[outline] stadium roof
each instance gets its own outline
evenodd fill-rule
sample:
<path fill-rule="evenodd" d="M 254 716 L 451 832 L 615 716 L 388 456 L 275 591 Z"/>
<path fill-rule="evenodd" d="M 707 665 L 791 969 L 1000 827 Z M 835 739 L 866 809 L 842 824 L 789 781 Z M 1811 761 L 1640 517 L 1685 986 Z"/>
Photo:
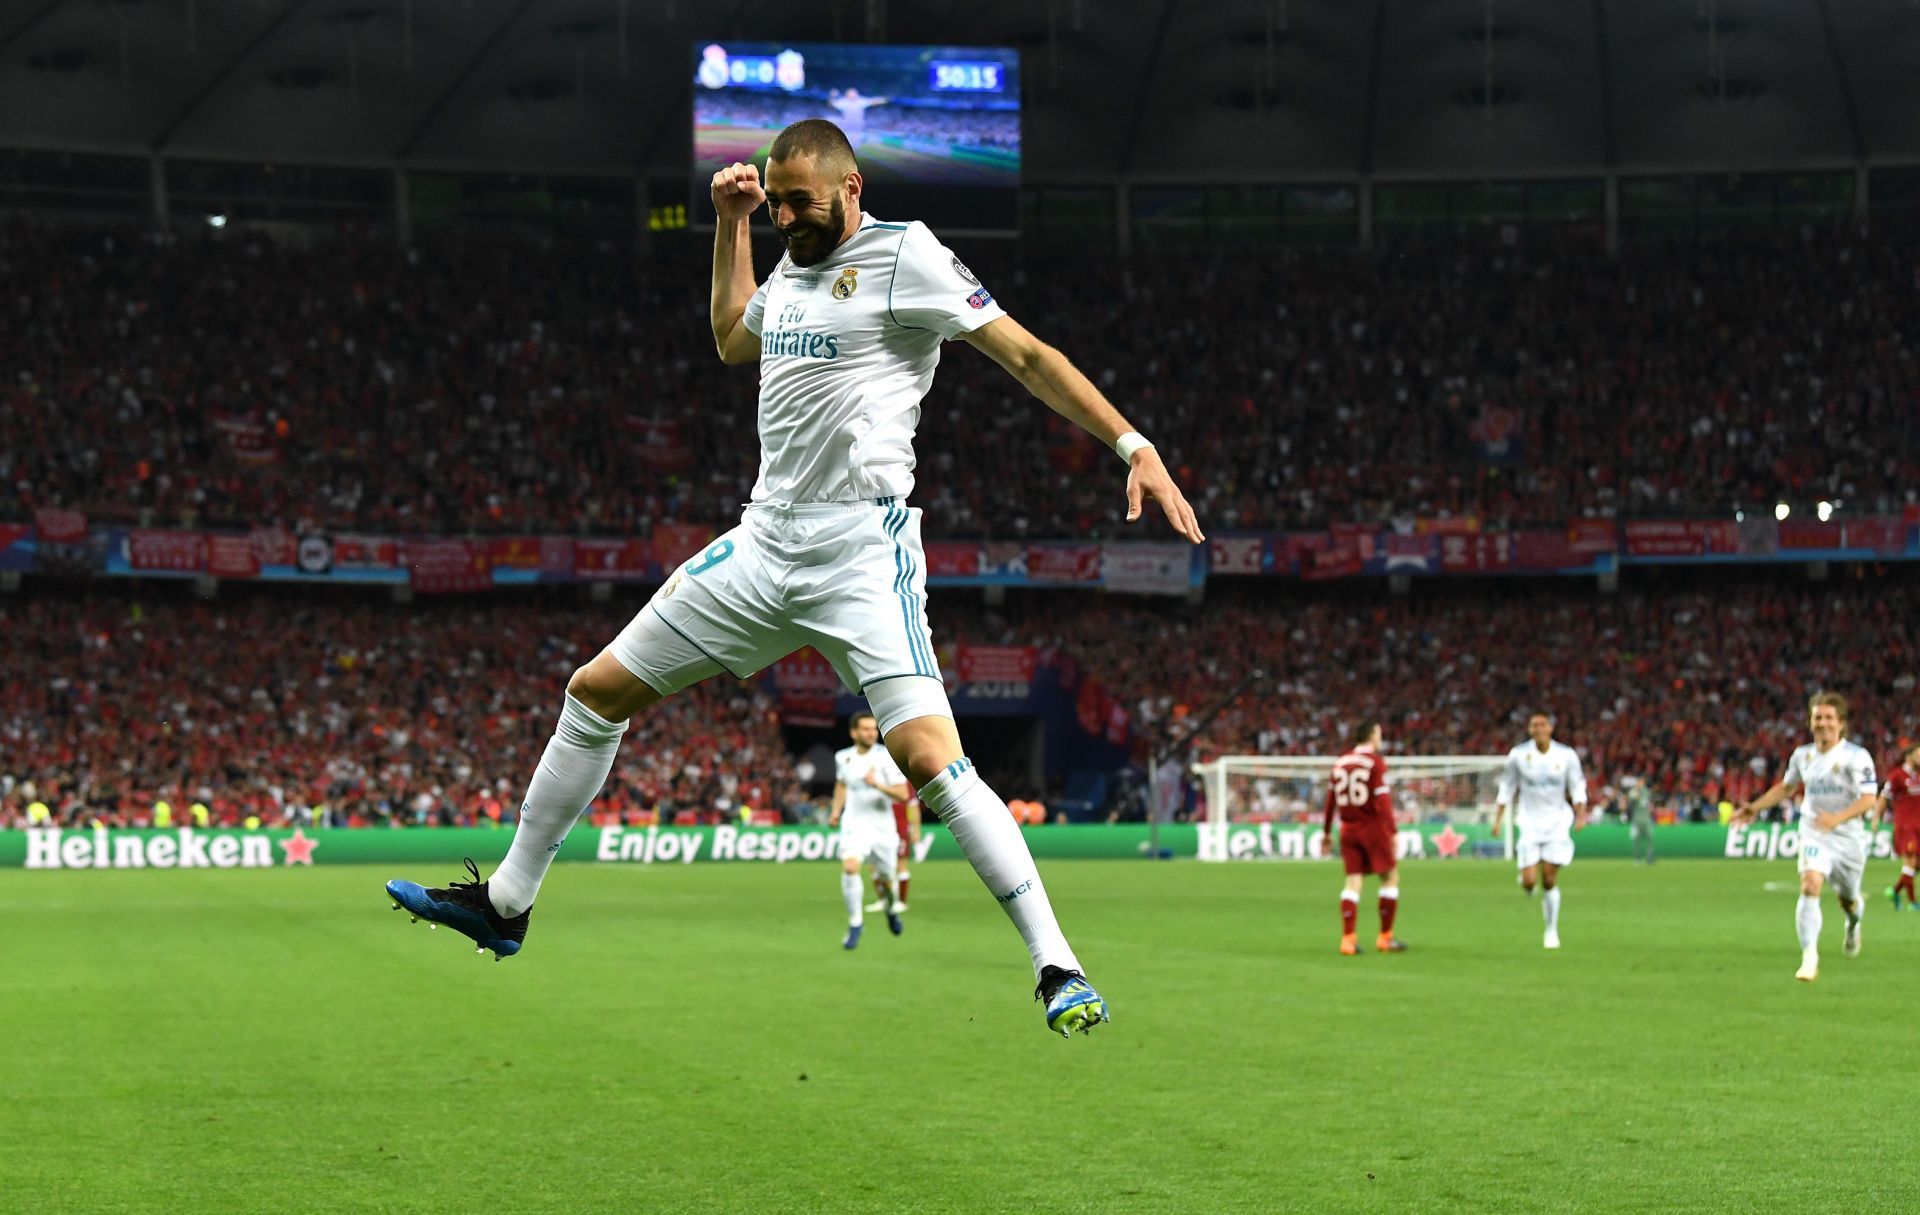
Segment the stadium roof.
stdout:
<path fill-rule="evenodd" d="M 705 39 L 862 40 L 873 22 L 889 41 L 1014 45 L 1026 52 L 1029 180 L 1193 179 L 1543 175 L 1591 171 L 1808 166 L 1920 158 L 1920 5 L 1911 0 L 1231 0 L 295 0 L 0 0 L 0 144 L 268 161 L 490 168 L 584 173 L 683 172 L 688 162 L 690 47 Z"/>

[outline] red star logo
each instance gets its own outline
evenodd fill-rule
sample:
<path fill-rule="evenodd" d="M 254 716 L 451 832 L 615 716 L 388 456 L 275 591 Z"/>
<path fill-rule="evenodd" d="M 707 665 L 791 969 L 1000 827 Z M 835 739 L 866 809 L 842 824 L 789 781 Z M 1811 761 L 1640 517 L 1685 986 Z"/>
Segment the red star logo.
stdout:
<path fill-rule="evenodd" d="M 1432 841 L 1441 857 L 1445 858 L 1457 856 L 1462 844 L 1468 841 L 1468 836 L 1456 833 L 1449 822 L 1443 828 L 1442 832 L 1432 837 Z"/>
<path fill-rule="evenodd" d="M 280 842 L 280 846 L 285 850 L 284 864 L 288 866 L 297 864 L 312 865 L 312 854 L 320 841 L 306 837 L 297 827 L 292 836 Z"/>

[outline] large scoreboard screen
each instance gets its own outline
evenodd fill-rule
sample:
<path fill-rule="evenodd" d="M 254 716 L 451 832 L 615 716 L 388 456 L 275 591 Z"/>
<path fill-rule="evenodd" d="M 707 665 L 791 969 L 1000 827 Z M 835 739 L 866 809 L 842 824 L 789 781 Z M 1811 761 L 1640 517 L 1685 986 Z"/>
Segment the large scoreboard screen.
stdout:
<path fill-rule="evenodd" d="M 854 147 L 866 188 L 865 207 L 887 219 L 918 219 L 948 229 L 1011 230 L 1017 226 L 1021 144 L 1019 53 L 1013 49 L 731 42 L 696 44 L 693 54 L 694 187 L 697 200 L 705 200 L 705 184 L 715 170 L 739 160 L 763 163 L 768 146 L 783 127 L 804 118 L 826 118 L 843 128 Z"/>

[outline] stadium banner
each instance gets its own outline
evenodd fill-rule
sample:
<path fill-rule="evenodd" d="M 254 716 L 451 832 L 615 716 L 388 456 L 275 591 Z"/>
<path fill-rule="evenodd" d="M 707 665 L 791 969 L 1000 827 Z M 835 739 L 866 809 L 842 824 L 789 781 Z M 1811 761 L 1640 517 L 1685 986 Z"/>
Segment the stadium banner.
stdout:
<path fill-rule="evenodd" d="M 1181 541 L 1169 543 L 1143 542 L 1106 544 L 1101 546 L 1100 573 L 1102 584 L 1108 591 L 1154 595 L 1182 595 L 1202 581 L 1204 566 L 1195 560 L 1195 549 L 1190 543 Z"/>
<path fill-rule="evenodd" d="M 214 577 L 244 579 L 258 578 L 261 568 L 257 551 L 250 536 L 243 534 L 216 534 L 209 537 L 207 556 L 207 572 Z"/>
<path fill-rule="evenodd" d="M 774 662 L 770 676 L 776 691 L 779 716 L 783 725 L 799 727 L 828 728 L 835 724 L 838 698 L 842 692 L 841 681 L 829 662 L 810 646 Z"/>
<path fill-rule="evenodd" d="M 457 866 L 467 856 L 482 864 L 495 864 L 505 857 L 514 832 L 508 826 L 467 828 L 225 829 L 39 829 L 0 832 L 0 869 L 75 870 L 280 868 L 321 864 L 417 864 Z M 821 826 L 746 827 L 731 825 L 581 825 L 566 837 L 557 860 L 638 864 L 751 861 L 778 863 L 837 860 L 837 830 Z M 1022 828 L 1034 856 L 1057 858 L 1107 858 L 1146 855 L 1150 830 L 1143 824 L 1034 827 Z M 962 853 L 943 827 L 929 825 L 915 850 L 917 859 L 961 859 Z M 1196 844 L 1193 825 L 1162 826 L 1160 846 L 1178 856 L 1193 856 Z"/>
<path fill-rule="evenodd" d="M 1513 534 L 1504 532 L 1484 533 L 1448 533 L 1440 536 L 1440 568 L 1449 573 L 1475 573 L 1504 572 L 1513 569 L 1515 546 Z"/>
<path fill-rule="evenodd" d="M 32 525 L 12 524 L 0 524 L 0 572 L 29 572 L 34 569 L 37 546 Z"/>
<path fill-rule="evenodd" d="M 283 527 L 257 527 L 247 533 L 259 566 L 293 566 L 297 558 L 298 538 L 293 532 Z"/>
<path fill-rule="evenodd" d="M 1566 542 L 1573 552 L 1584 555 L 1616 552 L 1620 546 L 1619 529 L 1614 520 L 1601 518 L 1579 518 L 1568 521 L 1566 532 Z"/>
<path fill-rule="evenodd" d="M 404 549 L 412 589 L 419 594 L 463 593 L 486 589 L 493 585 L 492 569 L 487 542 L 453 539 L 408 540 Z"/>
<path fill-rule="evenodd" d="M 1567 531 L 1536 529 L 1515 532 L 1511 567 L 1517 571 L 1555 571 L 1590 566 L 1594 554 L 1576 550 Z"/>
<path fill-rule="evenodd" d="M 88 525 L 86 517 L 82 511 L 71 509 L 44 507 L 34 511 L 34 527 L 40 540 L 52 543 L 65 544 L 85 543 L 88 537 Z"/>
<path fill-rule="evenodd" d="M 1028 547 L 1025 563 L 1025 580 L 1034 583 L 1097 583 L 1101 575 L 1103 546 L 1096 544 L 1036 544 Z"/>
<path fill-rule="evenodd" d="M 126 533 L 126 557 L 128 566 L 135 571 L 164 571 L 172 573 L 201 573 L 206 569 L 209 536 L 204 533 L 170 530 L 135 529 Z"/>
<path fill-rule="evenodd" d="M 322 864 L 458 864 L 465 856 L 487 865 L 503 860 L 514 832 L 506 825 L 462 828 L 212 829 L 36 829 L 0 831 L 0 869 L 75 870 L 276 868 Z M 837 831 L 821 826 L 744 827 L 732 825 L 581 825 L 565 839 L 559 860 L 639 864 L 750 861 L 834 861 Z M 1190 824 L 1162 824 L 1157 837 L 1162 854 L 1176 858 L 1322 860 L 1318 825 L 1230 823 L 1224 831 Z M 1653 837 L 1658 856 L 1780 861 L 1798 856 L 1798 830 L 1791 823 L 1728 828 L 1715 824 L 1683 824 L 1656 828 Z M 1064 860 L 1149 856 L 1153 836 L 1146 823 L 1030 826 L 1021 829 L 1034 856 Z M 1481 826 L 1422 825 L 1398 831 L 1401 859 L 1498 858 L 1502 845 Z M 1629 828 L 1606 822 L 1576 833 L 1577 860 L 1631 857 Z M 928 824 L 915 851 L 917 859 L 963 859 L 945 828 Z M 1872 839 L 1871 859 L 1891 859 L 1891 833 L 1883 830 Z"/>
<path fill-rule="evenodd" d="M 653 529 L 652 548 L 654 559 L 663 576 L 706 548 L 717 535 L 713 527 L 706 525 L 660 524 Z"/>
<path fill-rule="evenodd" d="M 655 576 L 652 547 L 648 540 L 638 538 L 626 539 L 598 539 L 580 538 L 571 543 L 571 563 L 573 576 L 576 580 L 625 582 L 652 581 Z"/>
<path fill-rule="evenodd" d="M 1379 557 L 1377 571 L 1370 562 L 1369 571 L 1387 574 L 1431 574 L 1439 569 L 1440 551 L 1439 537 L 1431 535 L 1405 534 L 1395 532 L 1383 536 L 1375 547 Z"/>
<path fill-rule="evenodd" d="M 1652 844 L 1658 857 L 1776 860 L 1798 856 L 1799 832 L 1794 823 L 1728 827 L 1713 823 L 1690 823 L 1655 827 Z M 1331 859 L 1321 856 L 1323 836 L 1320 826 L 1270 822 L 1205 825 L 1198 830 L 1197 855 L 1206 860 L 1276 859 L 1281 860 Z M 1404 825 L 1397 831 L 1397 854 L 1401 860 L 1450 859 L 1464 857 L 1498 858 L 1504 855 L 1504 841 L 1492 835 L 1485 824 Z M 1577 859 L 1632 858 L 1631 828 L 1619 822 L 1595 823 L 1574 834 Z M 1893 857 L 1891 831 L 1883 830 L 1875 835 L 1868 855 L 1876 860 Z"/>
<path fill-rule="evenodd" d="M 1267 541 L 1265 535 L 1247 535 L 1217 536 L 1211 538 L 1208 559 L 1211 576 L 1261 575 L 1270 571 L 1267 559 Z"/>
<path fill-rule="evenodd" d="M 1326 581 L 1355 577 L 1365 572 L 1365 561 L 1357 544 L 1347 541 L 1341 541 L 1329 547 L 1302 552 L 1300 559 L 1300 576 L 1307 581 Z"/>
<path fill-rule="evenodd" d="M 979 544 L 975 542 L 931 541 L 924 544 L 928 578 L 930 582 L 945 578 L 974 578 L 982 573 L 982 556 Z"/>
<path fill-rule="evenodd" d="M 1315 581 L 1365 576 L 1586 575 L 1624 564 L 1920 560 L 1920 532 L 1901 515 L 1867 516 L 1839 521 L 1778 521 L 1757 514 L 1745 519 L 1574 519 L 1563 527 L 1495 532 L 1476 517 L 1419 518 L 1407 529 L 1346 522 L 1321 531 L 1248 533 L 1217 537 L 1199 549 L 1159 542 L 1085 543 L 1066 541 L 931 541 L 926 546 L 929 586 L 1103 587 L 1120 592 L 1180 594 L 1216 575 L 1289 577 Z M 116 576 L 175 578 L 205 573 L 227 579 L 414 585 L 416 590 L 481 590 L 496 586 L 597 581 L 657 583 L 687 558 L 704 550 L 715 532 L 707 525 L 661 524 L 650 538 L 526 535 L 486 538 L 305 533 L 270 527 L 241 532 L 95 527 L 77 544 L 58 546 L 33 523 L 0 525 L 0 570 L 88 569 Z M 83 549 L 94 554 L 90 561 L 55 560 Z M 253 552 L 249 558 L 236 545 L 242 537 Z"/>

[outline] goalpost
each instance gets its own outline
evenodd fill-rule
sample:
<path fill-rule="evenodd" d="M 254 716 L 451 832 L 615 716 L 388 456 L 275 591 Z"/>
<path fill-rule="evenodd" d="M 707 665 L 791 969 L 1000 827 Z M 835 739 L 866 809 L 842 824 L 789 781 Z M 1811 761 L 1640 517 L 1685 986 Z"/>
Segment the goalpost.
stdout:
<path fill-rule="evenodd" d="M 1204 860 L 1306 859 L 1318 856 L 1328 781 L 1336 756 L 1263 756 L 1241 755 L 1193 765 L 1192 772 L 1201 779 L 1206 811 L 1200 825 L 1198 855 Z M 1389 756 L 1387 760 L 1402 854 L 1432 855 L 1427 843 L 1437 829 L 1450 841 L 1456 829 L 1490 824 L 1497 802 L 1498 777 L 1506 756 Z M 1480 855 L 1489 850 L 1482 834 L 1462 835 L 1459 855 Z M 1510 808 L 1498 846 L 1499 856 L 1513 856 L 1513 815 Z"/>

